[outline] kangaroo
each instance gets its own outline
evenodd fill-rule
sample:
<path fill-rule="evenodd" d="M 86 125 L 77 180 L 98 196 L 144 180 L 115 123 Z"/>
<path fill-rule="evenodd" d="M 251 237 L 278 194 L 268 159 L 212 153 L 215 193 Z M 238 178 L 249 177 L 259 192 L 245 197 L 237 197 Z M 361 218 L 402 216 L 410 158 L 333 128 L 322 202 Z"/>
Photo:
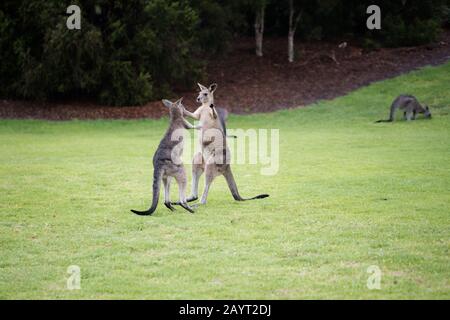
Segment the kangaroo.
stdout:
<path fill-rule="evenodd" d="M 200 139 L 201 151 L 196 154 L 193 159 L 193 166 L 192 171 L 193 175 L 192 182 L 192 194 L 187 200 L 188 202 L 198 200 L 198 185 L 200 176 L 205 172 L 205 187 L 199 204 L 206 204 L 208 194 L 211 184 L 215 177 L 220 175 L 224 175 L 233 197 L 237 201 L 241 201 L 266 198 L 270 195 L 263 194 L 250 198 L 244 198 L 239 194 L 238 189 L 229 164 L 230 154 L 226 141 L 226 129 L 225 125 L 226 115 L 223 111 L 217 111 L 214 102 L 214 93 L 217 88 L 217 84 L 213 84 L 208 88 L 198 83 L 200 91 L 196 101 L 202 104 L 194 113 L 184 110 L 184 115 L 200 121 L 201 130 Z"/>
<path fill-rule="evenodd" d="M 415 120 L 417 113 L 423 113 L 425 118 L 431 118 L 431 113 L 428 106 L 423 107 L 414 96 L 410 95 L 404 95 L 402 94 L 395 99 L 391 106 L 390 112 L 390 116 L 388 120 L 379 120 L 375 123 L 386 122 L 393 122 L 395 118 L 395 114 L 397 109 L 404 110 L 404 119 L 409 121 L 410 120 Z"/>
<path fill-rule="evenodd" d="M 165 206 L 172 211 L 176 210 L 170 203 L 170 185 L 172 177 L 177 181 L 179 189 L 179 204 L 189 212 L 194 213 L 193 209 L 187 204 L 186 197 L 186 190 L 187 182 L 185 170 L 181 160 L 183 149 L 183 136 L 176 140 L 173 139 L 176 130 L 183 129 L 199 129 L 201 126 L 193 126 L 183 117 L 184 107 L 181 99 L 173 103 L 167 100 L 162 100 L 163 104 L 170 109 L 170 124 L 154 155 L 153 160 L 154 173 L 153 178 L 153 195 L 151 207 L 146 211 L 142 211 L 130 210 L 134 213 L 141 215 L 151 215 L 155 211 L 158 204 L 161 182 L 163 182 L 165 191 Z"/>

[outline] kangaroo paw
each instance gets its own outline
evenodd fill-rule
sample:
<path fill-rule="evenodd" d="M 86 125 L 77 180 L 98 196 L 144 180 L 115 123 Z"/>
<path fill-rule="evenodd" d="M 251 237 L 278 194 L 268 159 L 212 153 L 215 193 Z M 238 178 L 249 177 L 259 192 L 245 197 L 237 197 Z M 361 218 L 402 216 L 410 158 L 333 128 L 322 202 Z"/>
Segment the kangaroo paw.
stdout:
<path fill-rule="evenodd" d="M 201 206 L 205 205 L 205 203 L 201 203 L 199 202 L 194 204 L 191 206 L 191 207 L 195 209 L 196 209 Z"/>
<path fill-rule="evenodd" d="M 173 211 L 177 210 L 171 205 L 172 204 L 168 202 L 166 203 L 165 201 L 164 205 L 169 209 L 172 211 Z"/>
<path fill-rule="evenodd" d="M 188 205 L 186 204 L 188 203 L 180 203 L 181 208 L 182 207 L 191 213 L 194 213 L 194 210 Z"/>
<path fill-rule="evenodd" d="M 195 196 L 191 196 L 185 201 L 190 202 L 195 201 L 199 198 Z"/>
<path fill-rule="evenodd" d="M 198 197 L 194 197 L 192 196 L 188 198 L 187 197 L 186 202 L 190 202 L 195 201 L 199 198 Z M 182 204 L 178 201 L 179 202 L 171 202 L 171 205 L 180 205 Z"/>

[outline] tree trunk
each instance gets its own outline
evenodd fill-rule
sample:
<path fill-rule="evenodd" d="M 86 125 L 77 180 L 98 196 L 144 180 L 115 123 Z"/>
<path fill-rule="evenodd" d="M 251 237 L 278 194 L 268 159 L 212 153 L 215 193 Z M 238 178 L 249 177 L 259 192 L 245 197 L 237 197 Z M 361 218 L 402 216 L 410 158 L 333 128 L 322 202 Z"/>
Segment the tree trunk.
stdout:
<path fill-rule="evenodd" d="M 265 7 L 263 4 L 258 10 L 256 14 L 255 23 L 254 28 L 255 26 L 255 32 L 256 50 L 256 54 L 259 58 L 263 56 L 263 41 L 264 27 L 264 23 Z"/>
<path fill-rule="evenodd" d="M 293 62 L 294 60 L 294 37 L 295 33 L 290 31 L 289 30 L 288 37 L 288 60 L 289 62 Z"/>
<path fill-rule="evenodd" d="M 293 0 L 289 0 L 289 22 L 288 43 L 288 60 L 291 64 L 293 62 L 295 57 L 294 40 L 296 29 L 302 13 L 300 11 L 294 21 L 295 10 L 294 7 Z"/>

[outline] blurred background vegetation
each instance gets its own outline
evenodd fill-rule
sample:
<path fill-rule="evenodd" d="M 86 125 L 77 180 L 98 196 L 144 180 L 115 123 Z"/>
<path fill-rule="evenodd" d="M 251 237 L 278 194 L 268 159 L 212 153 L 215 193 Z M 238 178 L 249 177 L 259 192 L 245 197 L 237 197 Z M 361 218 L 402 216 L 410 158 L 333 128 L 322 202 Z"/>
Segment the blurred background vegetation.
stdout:
<path fill-rule="evenodd" d="M 0 98 L 49 99 L 87 99 L 110 105 L 136 105 L 160 98 L 175 88 L 188 89 L 204 75 L 205 61 L 212 61 L 227 53 L 233 40 L 255 35 L 255 24 L 263 13 L 264 36 L 288 37 L 290 11 L 295 10 L 296 16 L 300 14 L 296 35 L 297 41 L 353 41 L 367 49 L 376 49 L 381 47 L 412 46 L 435 41 L 443 27 L 448 26 L 450 19 L 450 0 L 347 1 L 331 0 L 206 0 L 82 0 L 69 2 L 58 0 L 3 0 L 0 4 Z M 66 8 L 73 3 L 79 5 L 82 13 L 81 30 L 68 30 L 66 26 Z M 380 5 L 382 14 L 382 29 L 371 31 L 366 28 L 367 7 L 372 4 Z"/>

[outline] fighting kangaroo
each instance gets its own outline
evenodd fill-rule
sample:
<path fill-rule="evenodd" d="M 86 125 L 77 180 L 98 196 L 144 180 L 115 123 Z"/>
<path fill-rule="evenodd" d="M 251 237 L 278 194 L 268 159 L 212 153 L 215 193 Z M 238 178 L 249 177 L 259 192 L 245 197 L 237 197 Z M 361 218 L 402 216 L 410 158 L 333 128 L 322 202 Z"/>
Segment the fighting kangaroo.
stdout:
<path fill-rule="evenodd" d="M 184 114 L 195 119 L 199 120 L 201 128 L 200 141 L 201 151 L 196 154 L 193 159 L 193 166 L 192 171 L 193 175 L 192 186 L 192 195 L 186 200 L 190 202 L 198 199 L 198 185 L 200 176 L 205 172 L 205 188 L 199 204 L 206 204 L 208 194 L 211 184 L 215 177 L 220 175 L 224 175 L 233 197 L 236 201 L 241 201 L 266 198 L 270 195 L 263 194 L 250 198 L 244 198 L 239 194 L 238 189 L 229 164 L 230 154 L 226 141 L 226 129 L 225 125 L 226 115 L 226 111 L 216 110 L 214 103 L 214 93 L 217 88 L 217 84 L 213 84 L 208 88 L 198 83 L 200 90 L 197 100 L 201 105 L 194 113 L 184 110 Z"/>
<path fill-rule="evenodd" d="M 391 106 L 390 111 L 390 116 L 388 120 L 379 120 L 375 123 L 386 122 L 393 122 L 395 118 L 395 114 L 398 109 L 404 110 L 404 119 L 409 121 L 410 120 L 415 120 L 417 113 L 423 113 L 425 118 L 431 118 L 431 113 L 428 106 L 423 107 L 414 96 L 410 95 L 399 95 L 394 101 Z"/>
<path fill-rule="evenodd" d="M 186 197 L 186 190 L 187 182 L 185 170 L 181 160 L 184 142 L 181 134 L 183 129 L 199 129 L 201 126 L 193 126 L 183 117 L 184 107 L 181 99 L 173 103 L 167 100 L 162 101 L 165 106 L 169 108 L 170 112 L 170 124 L 153 157 L 154 174 L 153 181 L 153 197 L 151 207 L 146 211 L 142 211 L 130 210 L 134 213 L 141 215 L 151 215 L 155 211 L 158 204 L 161 182 L 163 182 L 165 191 L 165 206 L 172 211 L 175 210 L 170 201 L 170 185 L 172 177 L 177 181 L 179 189 L 179 204 L 185 209 L 192 213 L 195 211 L 187 204 Z"/>

